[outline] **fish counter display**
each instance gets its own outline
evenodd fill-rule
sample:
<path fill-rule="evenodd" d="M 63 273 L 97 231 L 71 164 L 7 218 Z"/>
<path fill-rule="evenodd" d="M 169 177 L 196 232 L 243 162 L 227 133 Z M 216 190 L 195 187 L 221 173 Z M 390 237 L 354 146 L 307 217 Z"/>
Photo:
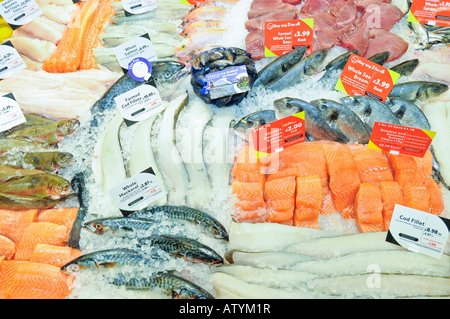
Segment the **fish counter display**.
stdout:
<path fill-rule="evenodd" d="M 450 212 L 450 152 L 448 140 L 450 125 L 450 52 L 448 27 L 410 21 L 411 2 L 399 0 L 207 0 L 198 1 L 152 0 L 151 9 L 134 12 L 129 2 L 109 0 L 35 0 L 43 14 L 20 26 L 1 33 L 4 46 L 13 46 L 24 63 L 24 68 L 0 80 L 2 99 L 12 100 L 20 107 L 23 121 L 0 131 L 0 299 L 311 299 L 424 298 L 446 299 L 450 297 L 450 246 L 448 237 Z M 384 99 L 370 94 L 348 94 L 339 88 L 348 65 L 354 57 L 397 77 Z M 314 21 L 309 46 L 292 45 L 283 54 L 274 54 L 266 39 L 267 23 L 282 21 Z M 423 133 L 432 143 L 391 152 L 373 143 L 381 125 Z M 268 141 L 272 135 L 258 136 L 263 129 L 281 124 L 293 131 L 303 126 L 303 134 L 285 139 L 270 150 L 260 148 L 260 140 Z"/>

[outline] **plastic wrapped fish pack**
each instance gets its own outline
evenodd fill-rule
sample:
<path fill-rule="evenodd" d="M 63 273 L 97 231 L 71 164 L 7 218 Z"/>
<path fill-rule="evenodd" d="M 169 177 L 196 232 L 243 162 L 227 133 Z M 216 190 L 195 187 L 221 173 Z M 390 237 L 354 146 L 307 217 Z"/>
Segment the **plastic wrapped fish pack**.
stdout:
<path fill-rule="evenodd" d="M 243 100 L 252 86 L 257 73 L 254 61 L 249 53 L 242 49 L 234 47 L 227 48 L 223 47 L 218 47 L 194 55 L 192 59 L 191 76 L 191 83 L 196 94 L 204 101 L 220 107 L 235 105 Z M 231 73 L 231 68 L 235 71 Z"/>

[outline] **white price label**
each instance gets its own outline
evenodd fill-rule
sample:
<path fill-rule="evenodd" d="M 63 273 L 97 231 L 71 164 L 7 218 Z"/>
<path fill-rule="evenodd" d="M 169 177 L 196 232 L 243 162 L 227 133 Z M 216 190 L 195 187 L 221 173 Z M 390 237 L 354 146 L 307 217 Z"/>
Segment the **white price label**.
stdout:
<path fill-rule="evenodd" d="M 149 61 L 154 61 L 158 59 L 152 43 L 148 34 L 146 34 L 135 38 L 114 48 L 114 52 L 118 60 L 120 65 L 123 69 L 127 70 L 131 61 L 138 57 L 146 58 Z"/>
<path fill-rule="evenodd" d="M 401 246 L 409 250 L 436 258 L 440 259 L 443 253 L 449 233 L 450 221 L 439 216 L 396 204 L 394 210 L 390 224 L 387 241 Z"/>
<path fill-rule="evenodd" d="M 0 3 L 0 14 L 10 26 L 14 29 L 19 27 L 30 22 L 34 19 L 38 17 L 43 14 L 43 12 L 38 5 L 34 0 L 5 0 Z"/>
<path fill-rule="evenodd" d="M 162 111 L 165 107 L 158 91 L 154 86 L 147 84 L 143 84 L 114 98 L 117 107 L 124 118 L 126 120 L 130 122 L 137 122 L 142 121 Z"/>
<path fill-rule="evenodd" d="M 0 132 L 7 130 L 16 126 L 27 121 L 23 114 L 21 110 L 12 93 L 7 94 L 7 95 L 0 97 Z"/>
<path fill-rule="evenodd" d="M 0 79 L 5 79 L 22 70 L 26 68 L 27 66 L 16 49 L 13 46 L 9 40 L 0 45 Z"/>
<path fill-rule="evenodd" d="M 157 177 L 150 168 L 126 180 L 109 191 L 110 194 L 120 210 L 125 211 L 135 211 L 143 209 L 153 202 L 166 195 Z"/>
<path fill-rule="evenodd" d="M 122 0 L 122 4 L 123 8 L 125 11 L 126 15 L 140 14 L 143 13 L 154 10 L 158 7 L 157 6 L 156 0 Z"/>

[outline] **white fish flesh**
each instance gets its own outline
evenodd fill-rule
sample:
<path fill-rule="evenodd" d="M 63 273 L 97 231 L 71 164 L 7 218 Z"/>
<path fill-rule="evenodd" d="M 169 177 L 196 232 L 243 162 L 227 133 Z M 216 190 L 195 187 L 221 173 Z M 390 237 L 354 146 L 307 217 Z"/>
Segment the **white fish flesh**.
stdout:
<path fill-rule="evenodd" d="M 239 265 L 244 265 L 262 268 L 279 269 L 288 269 L 297 264 L 302 262 L 309 261 L 313 260 L 313 258 L 306 256 L 294 253 L 282 252 L 276 251 L 270 252 L 245 252 L 236 250 L 232 250 L 226 254 L 227 260 L 231 263 Z"/>
<path fill-rule="evenodd" d="M 427 63 L 423 64 L 419 64 L 419 65 L 411 76 L 414 78 L 424 80 L 441 82 L 446 83 L 450 85 L 450 63 Z"/>
<path fill-rule="evenodd" d="M 62 37 L 65 30 L 66 26 L 58 23 L 49 19 L 45 16 L 41 16 L 34 19 L 30 22 L 22 26 L 18 29 L 13 32 L 13 37 L 16 37 L 17 31 L 21 33 L 29 34 L 30 37 L 52 42 L 52 43 L 57 44 Z"/>
<path fill-rule="evenodd" d="M 151 167 L 157 177 L 164 192 L 167 194 L 167 190 L 165 186 L 163 177 L 159 169 L 153 154 L 151 142 L 151 129 L 157 115 L 154 115 L 147 119 L 134 124 L 137 125 L 132 138 L 131 145 L 130 158 L 128 162 L 130 175 L 133 176 Z M 167 204 L 167 195 L 153 203 L 159 205 L 163 205 Z"/>
<path fill-rule="evenodd" d="M 316 238 L 336 236 L 336 233 L 311 228 L 299 227 L 294 227 L 286 225 L 274 223 L 260 223 L 256 224 L 250 223 L 240 223 L 232 222 L 230 229 L 229 243 L 231 248 L 243 251 L 253 252 L 274 251 L 280 251 L 290 245 L 311 239 Z"/>
<path fill-rule="evenodd" d="M 436 131 L 437 133 L 432 143 L 436 160 L 439 162 L 441 175 L 448 184 L 450 183 L 450 145 L 447 139 L 450 134 L 450 101 L 448 102 L 437 102 L 427 103 L 422 106 L 423 111 L 427 118 L 431 126 L 431 130 Z"/>
<path fill-rule="evenodd" d="M 224 189 L 228 188 L 229 183 L 231 166 L 233 162 L 229 157 L 229 132 L 231 122 L 234 120 L 234 113 L 232 109 L 226 108 L 222 108 L 215 111 L 215 113 L 204 129 L 203 138 L 203 156 L 206 166 L 208 177 L 213 190 L 217 193 Z"/>
<path fill-rule="evenodd" d="M 252 284 L 266 285 L 267 286 L 277 288 L 292 288 L 304 286 L 307 281 L 317 278 L 317 275 L 305 272 L 300 272 L 289 270 L 276 270 L 243 265 L 226 265 L 224 266 L 216 267 L 215 272 L 221 272 L 226 273 L 246 282 Z"/>
<path fill-rule="evenodd" d="M 173 34 L 177 34 L 177 25 L 173 23 L 164 21 L 156 20 L 141 20 L 135 21 L 129 20 L 131 21 L 125 21 L 118 24 L 106 23 L 104 29 L 105 35 L 99 34 L 99 38 L 102 39 L 113 34 L 117 36 L 124 35 L 131 35 L 140 36 L 144 34 L 149 34 L 151 37 L 161 32 Z"/>
<path fill-rule="evenodd" d="M 411 275 L 377 274 L 372 274 L 368 275 L 359 275 L 319 278 L 313 279 L 308 282 L 308 287 L 313 291 L 326 294 L 336 295 L 347 298 L 400 298 L 423 297 L 437 297 L 450 296 L 450 279 L 446 278 Z"/>
<path fill-rule="evenodd" d="M 401 250 L 403 249 L 401 246 L 395 245 L 386 241 L 387 232 L 370 232 L 368 233 L 361 233 L 338 236 L 334 237 L 320 238 L 306 241 L 289 246 L 284 251 L 303 255 L 318 259 L 328 259 L 359 252 L 374 251 Z"/>
<path fill-rule="evenodd" d="M 51 20 L 57 23 L 61 24 L 66 25 L 70 22 L 71 18 L 75 12 L 77 10 L 78 6 L 72 3 L 72 4 L 63 5 L 47 4 L 40 6 L 40 8 L 43 12 L 45 16 L 46 17 Z"/>
<path fill-rule="evenodd" d="M 205 126 L 212 116 L 212 112 L 208 104 L 198 98 L 190 99 L 188 104 L 181 110 L 176 123 L 176 146 L 184 163 L 189 177 L 189 188 L 188 205 L 198 209 L 202 208 L 205 203 L 209 201 L 211 187 L 209 181 L 203 156 L 203 133 Z"/>
<path fill-rule="evenodd" d="M 180 111 L 188 103 L 188 95 L 184 93 L 169 102 L 163 101 L 167 104 L 163 113 L 158 116 L 156 122 L 152 128 L 152 147 L 156 161 L 164 177 L 164 181 L 167 187 L 169 203 L 175 205 L 184 205 L 186 202 L 186 198 L 189 185 L 189 181 L 187 173 L 180 155 L 175 145 L 175 125 Z"/>
<path fill-rule="evenodd" d="M 109 194 L 108 192 L 113 188 L 117 186 L 127 178 L 119 137 L 119 130 L 124 121 L 122 116 L 117 110 L 116 113 L 107 125 L 102 137 L 97 143 L 101 143 L 100 156 L 99 162 L 100 161 L 102 176 L 102 186 L 104 194 Z"/>
<path fill-rule="evenodd" d="M 18 36 L 20 37 L 15 37 L 9 38 L 14 47 L 19 53 L 24 55 L 35 61 L 39 62 L 43 62 L 52 54 L 53 54 L 56 49 L 56 45 L 52 42 L 43 40 L 30 38 L 22 36 Z"/>
<path fill-rule="evenodd" d="M 35 71 L 43 70 L 42 69 L 43 63 L 35 61 L 21 54 L 20 57 L 21 55 L 22 60 L 26 63 L 27 67 L 26 70 Z"/>
<path fill-rule="evenodd" d="M 313 293 L 305 288 L 306 289 L 300 289 L 291 290 L 279 288 L 274 288 L 259 284 L 252 284 L 248 283 L 243 280 L 222 272 L 215 272 L 211 278 L 213 287 L 217 294 L 217 295 L 228 294 L 236 296 L 236 298 L 251 299 L 303 299 L 326 298 L 326 295 Z"/>
<path fill-rule="evenodd" d="M 50 4 L 59 5 L 73 5 L 73 1 L 71 0 L 36 0 L 36 2 L 39 6 L 39 7 Z"/>
<path fill-rule="evenodd" d="M 292 267 L 292 270 L 309 272 L 325 276 L 331 276 L 354 275 L 371 273 L 406 274 L 432 276 L 441 276 L 443 277 L 450 276 L 450 256 L 444 255 L 439 259 L 416 253 L 405 250 L 403 251 L 381 251 L 356 253 L 331 259 L 319 260 L 311 261 L 298 264 Z"/>

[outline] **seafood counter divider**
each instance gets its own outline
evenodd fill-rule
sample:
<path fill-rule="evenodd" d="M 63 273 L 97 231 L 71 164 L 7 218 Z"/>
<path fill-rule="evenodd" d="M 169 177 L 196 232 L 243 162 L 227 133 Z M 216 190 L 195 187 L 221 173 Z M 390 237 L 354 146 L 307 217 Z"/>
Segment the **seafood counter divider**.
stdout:
<path fill-rule="evenodd" d="M 0 133 L 0 299 L 357 299 L 450 298 L 450 246 L 445 231 L 432 229 L 430 236 L 443 235 L 444 246 L 426 250 L 394 244 L 396 235 L 389 228 L 396 210 L 445 222 L 450 218 L 450 166 L 448 137 L 450 133 L 450 52 L 448 28 L 408 22 L 408 1 L 314 0 L 202 0 L 193 5 L 177 0 L 157 0 L 155 10 L 129 15 L 121 1 L 89 0 L 78 3 L 67 0 L 35 0 L 43 12 L 42 16 L 4 35 L 21 56 L 27 67 L 0 81 L 1 96 L 14 97 L 24 115 L 24 121 Z M 350 57 L 356 55 L 398 73 L 399 77 L 385 102 L 366 96 L 350 96 L 335 88 Z M 371 134 L 379 122 L 437 133 L 423 157 L 392 153 L 371 147 Z M 280 56 L 266 57 L 264 34 L 265 22 L 314 18 L 311 53 L 305 46 L 296 47 Z M 254 130 L 304 113 L 305 140 L 270 154 L 257 151 Z M 151 78 L 139 78 L 129 62 L 127 71 L 117 49 L 128 45 L 156 58 L 146 64 L 151 71 Z M 127 105 L 141 105 L 139 112 L 124 113 Z M 139 119 L 141 110 L 151 115 Z"/>

